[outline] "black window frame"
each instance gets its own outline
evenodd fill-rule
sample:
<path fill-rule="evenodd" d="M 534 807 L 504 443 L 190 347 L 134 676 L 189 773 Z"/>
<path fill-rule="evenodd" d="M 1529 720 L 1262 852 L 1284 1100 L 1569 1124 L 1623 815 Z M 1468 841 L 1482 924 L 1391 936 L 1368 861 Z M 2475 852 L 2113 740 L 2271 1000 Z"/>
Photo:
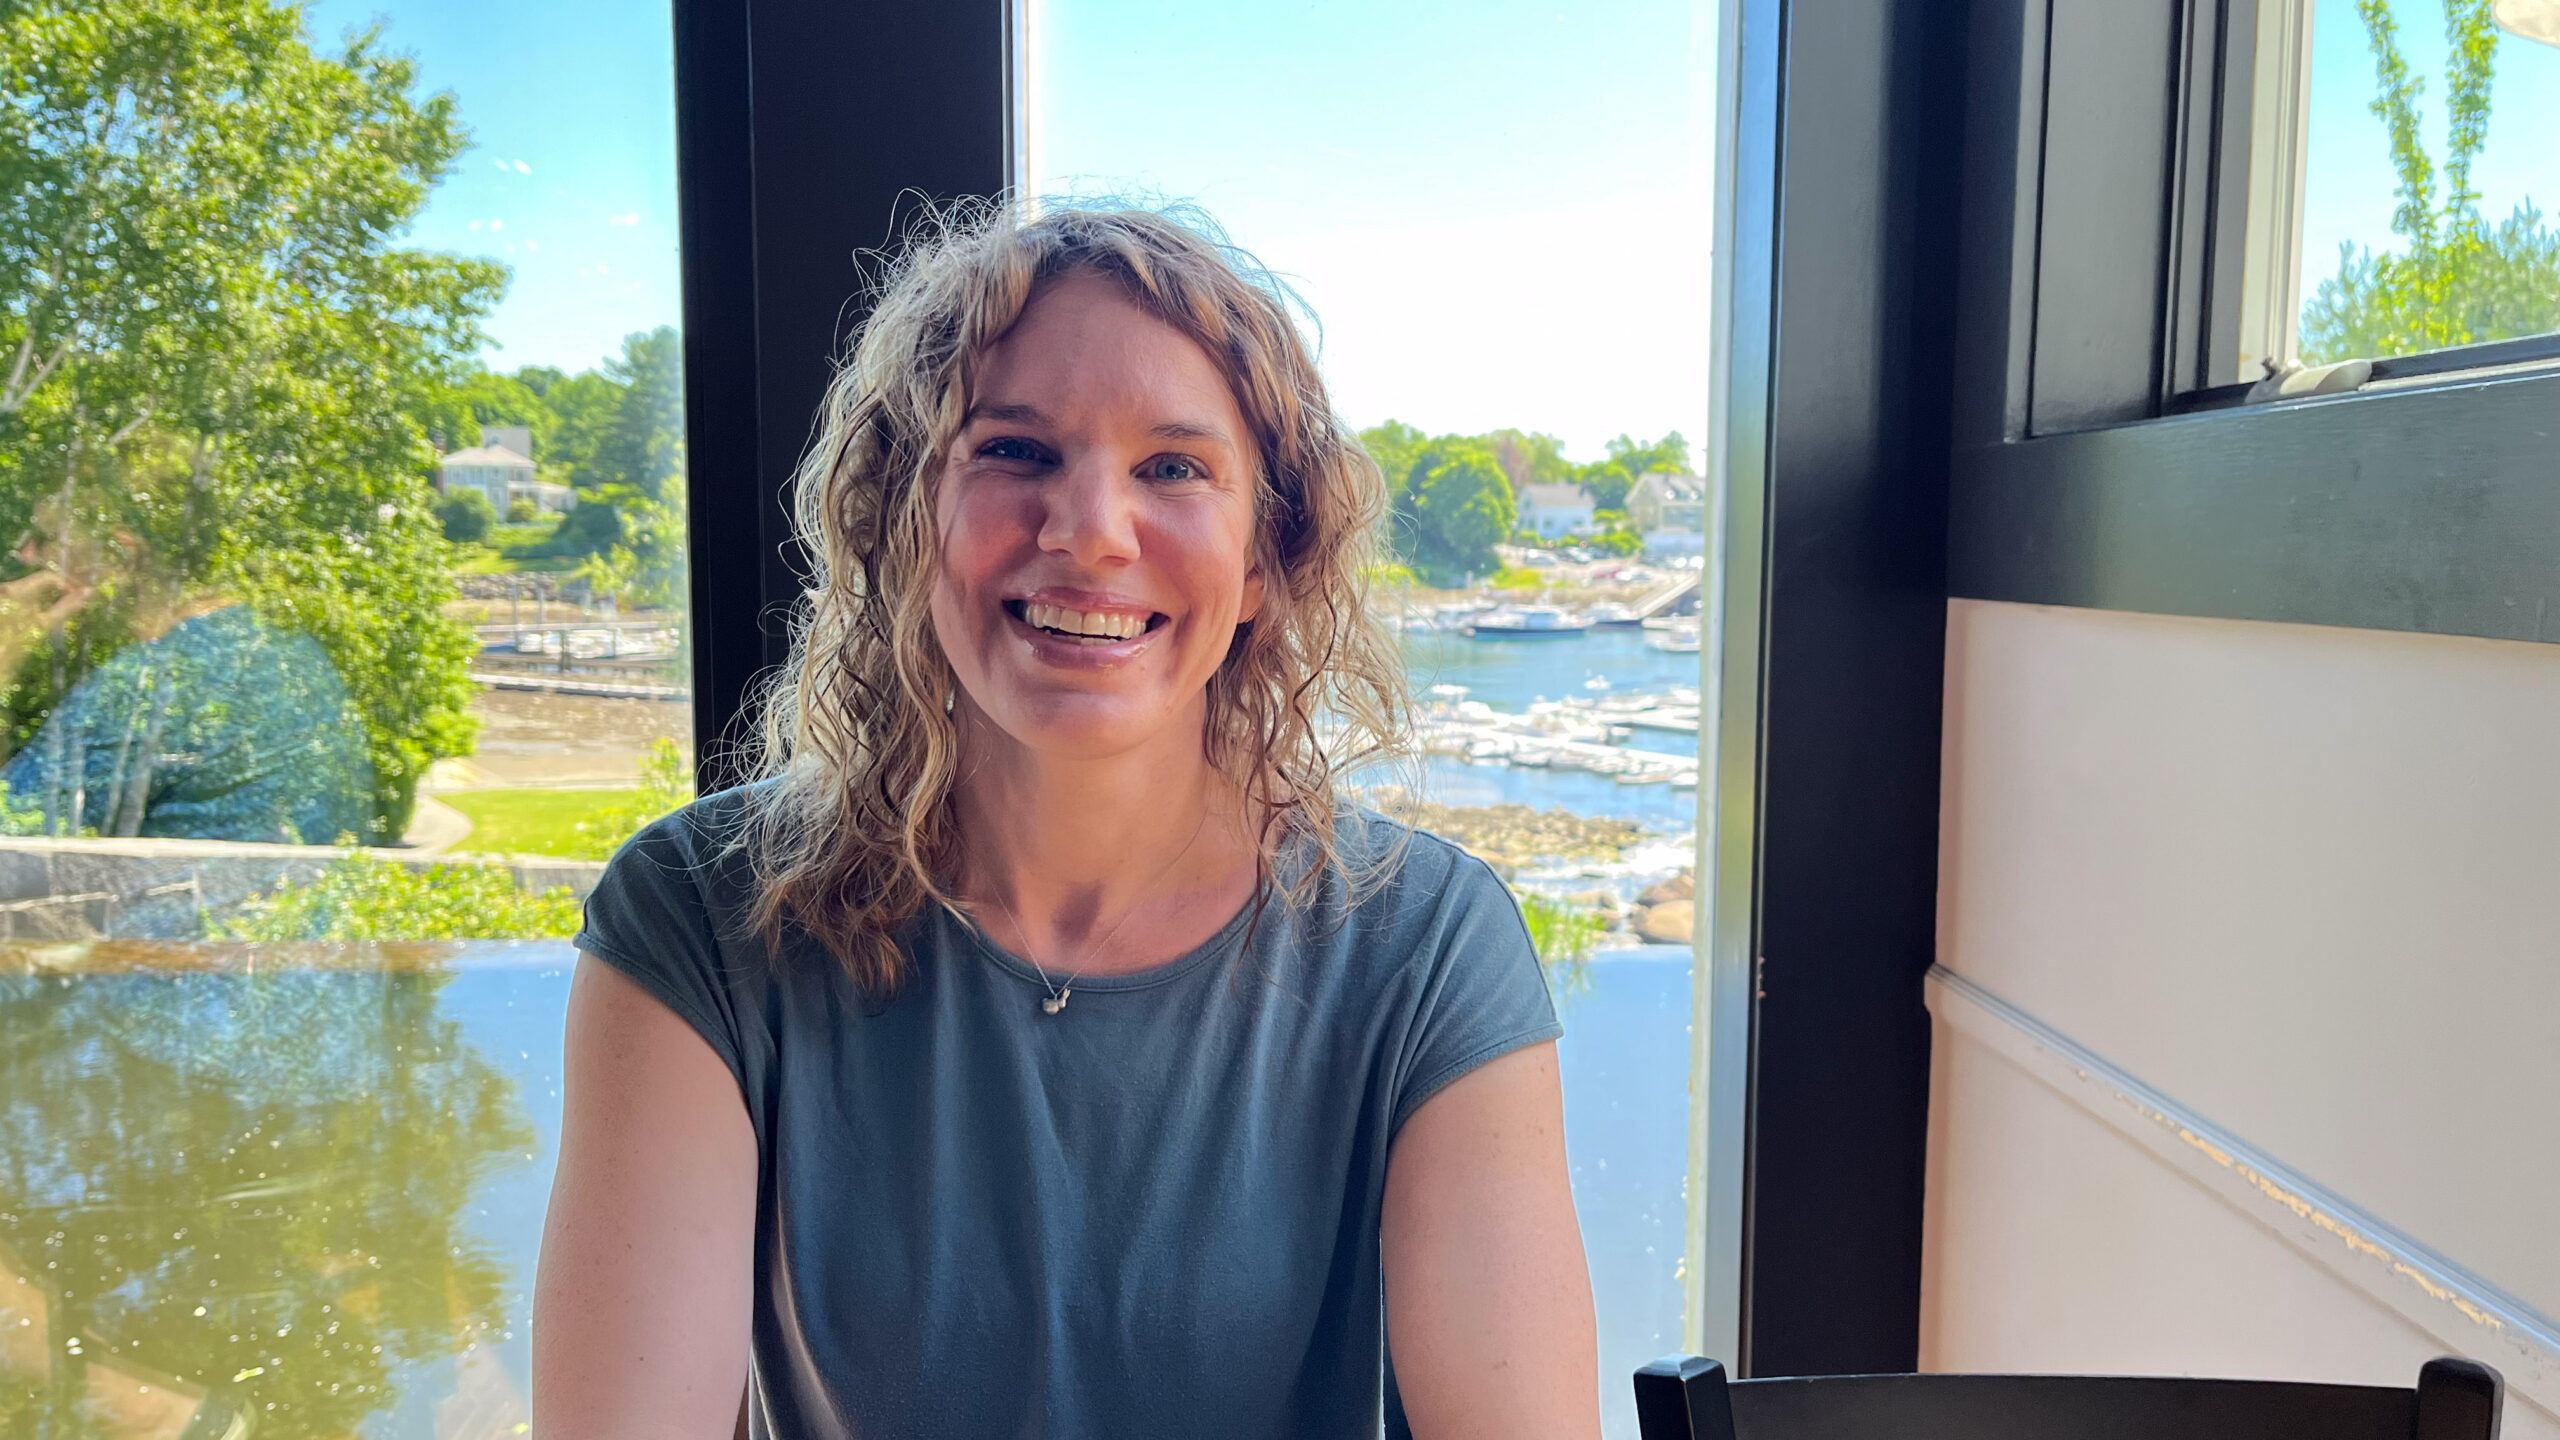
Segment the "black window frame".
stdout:
<path fill-rule="evenodd" d="M 2560 638 L 2560 336 L 2377 360 L 2375 382 L 2351 393 L 2251 406 L 2205 383 L 2215 296 L 2214 261 L 2235 249 L 2246 136 L 2230 117 L 2245 113 L 2257 0 L 1973 0 L 1948 579 L 1953 596 L 2183 615 L 2542 641 Z M 2095 127 L 2065 97 L 2103 71 L 2130 101 Z M 2154 183 L 2089 186 L 2071 178 L 2133 170 Z M 2162 42 L 2101 46 L 2108 26 Z M 2113 288 L 2096 304 L 2081 291 Z"/>
<path fill-rule="evenodd" d="M 834 366 L 867 312 L 868 256 L 888 248 L 933 206 L 997 196 L 1006 188 L 1010 157 L 1008 31 L 1014 16 L 1004 0 L 921 5 L 855 0 L 673 0 L 689 477 L 688 511 L 696 773 L 704 793 L 744 780 L 743 730 L 756 684 L 787 659 L 790 617 L 807 569 L 793 535 L 790 486 Z"/>

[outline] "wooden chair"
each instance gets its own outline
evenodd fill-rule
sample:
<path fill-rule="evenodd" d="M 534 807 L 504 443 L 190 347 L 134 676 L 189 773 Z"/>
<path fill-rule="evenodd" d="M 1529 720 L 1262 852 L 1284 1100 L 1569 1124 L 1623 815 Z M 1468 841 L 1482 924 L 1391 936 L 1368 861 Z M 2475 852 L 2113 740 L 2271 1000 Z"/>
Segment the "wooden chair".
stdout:
<path fill-rule="evenodd" d="M 2496 1440 L 2504 1386 L 2498 1371 L 2473 1361 L 2441 1357 L 2423 1366 L 2415 1389 L 2285 1382 L 2159 1377 L 1909 1374 L 1729 1380 L 1718 1361 L 1684 1356 L 1655 1361 L 1636 1372 L 1634 1384 L 1642 1440 L 2188 1440 Z"/>

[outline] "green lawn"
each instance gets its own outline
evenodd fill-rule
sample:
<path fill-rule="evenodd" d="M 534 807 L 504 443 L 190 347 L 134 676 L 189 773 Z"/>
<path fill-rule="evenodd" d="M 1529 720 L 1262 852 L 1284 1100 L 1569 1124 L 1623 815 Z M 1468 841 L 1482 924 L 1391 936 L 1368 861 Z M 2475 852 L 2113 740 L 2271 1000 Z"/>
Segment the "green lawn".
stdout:
<path fill-rule="evenodd" d="M 533 854 L 576 859 L 605 859 L 636 827 L 638 788 L 591 789 L 526 789 L 481 790 L 442 794 L 435 797 L 470 818 L 472 833 L 453 848 L 458 852 Z"/>

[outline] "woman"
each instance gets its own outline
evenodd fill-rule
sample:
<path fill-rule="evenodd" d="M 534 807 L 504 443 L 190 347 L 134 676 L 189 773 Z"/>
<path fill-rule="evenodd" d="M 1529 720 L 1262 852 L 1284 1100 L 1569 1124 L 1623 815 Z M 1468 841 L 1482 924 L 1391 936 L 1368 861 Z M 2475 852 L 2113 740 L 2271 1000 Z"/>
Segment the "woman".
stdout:
<path fill-rule="evenodd" d="M 997 212 L 916 247 L 891 281 L 831 394 L 796 496 L 813 572 L 788 687 L 767 698 L 767 779 L 704 799 L 637 836 L 591 898 L 570 1005 L 562 1154 L 542 1252 L 534 1337 L 536 1423 L 542 1439 L 727 1436 L 741 1415 L 771 1436 L 1369 1436 L 1399 1407 L 1419 1437 L 1596 1436 L 1594 1319 L 1563 1154 L 1553 1011 L 1515 906 L 1481 862 L 1335 801 L 1341 769 L 1401 729 L 1395 656 L 1361 609 L 1361 577 L 1382 501 L 1378 474 L 1336 417 L 1276 286 L 1198 228 L 1142 209 Z"/>

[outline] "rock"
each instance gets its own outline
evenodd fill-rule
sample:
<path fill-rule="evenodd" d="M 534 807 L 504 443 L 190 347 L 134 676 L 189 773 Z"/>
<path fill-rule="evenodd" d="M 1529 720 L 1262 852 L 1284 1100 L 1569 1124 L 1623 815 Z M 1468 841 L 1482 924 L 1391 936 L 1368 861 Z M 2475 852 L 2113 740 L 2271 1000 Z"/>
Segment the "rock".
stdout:
<path fill-rule="evenodd" d="M 1693 901 L 1696 893 L 1693 870 L 1684 868 L 1674 875 L 1647 888 L 1638 897 L 1638 904 L 1655 905 L 1675 901 Z"/>
<path fill-rule="evenodd" d="M 1636 931 L 1647 943 L 1688 944 L 1692 942 L 1695 920 L 1693 900 L 1675 899 L 1653 904 L 1640 911 L 1636 923 Z"/>

